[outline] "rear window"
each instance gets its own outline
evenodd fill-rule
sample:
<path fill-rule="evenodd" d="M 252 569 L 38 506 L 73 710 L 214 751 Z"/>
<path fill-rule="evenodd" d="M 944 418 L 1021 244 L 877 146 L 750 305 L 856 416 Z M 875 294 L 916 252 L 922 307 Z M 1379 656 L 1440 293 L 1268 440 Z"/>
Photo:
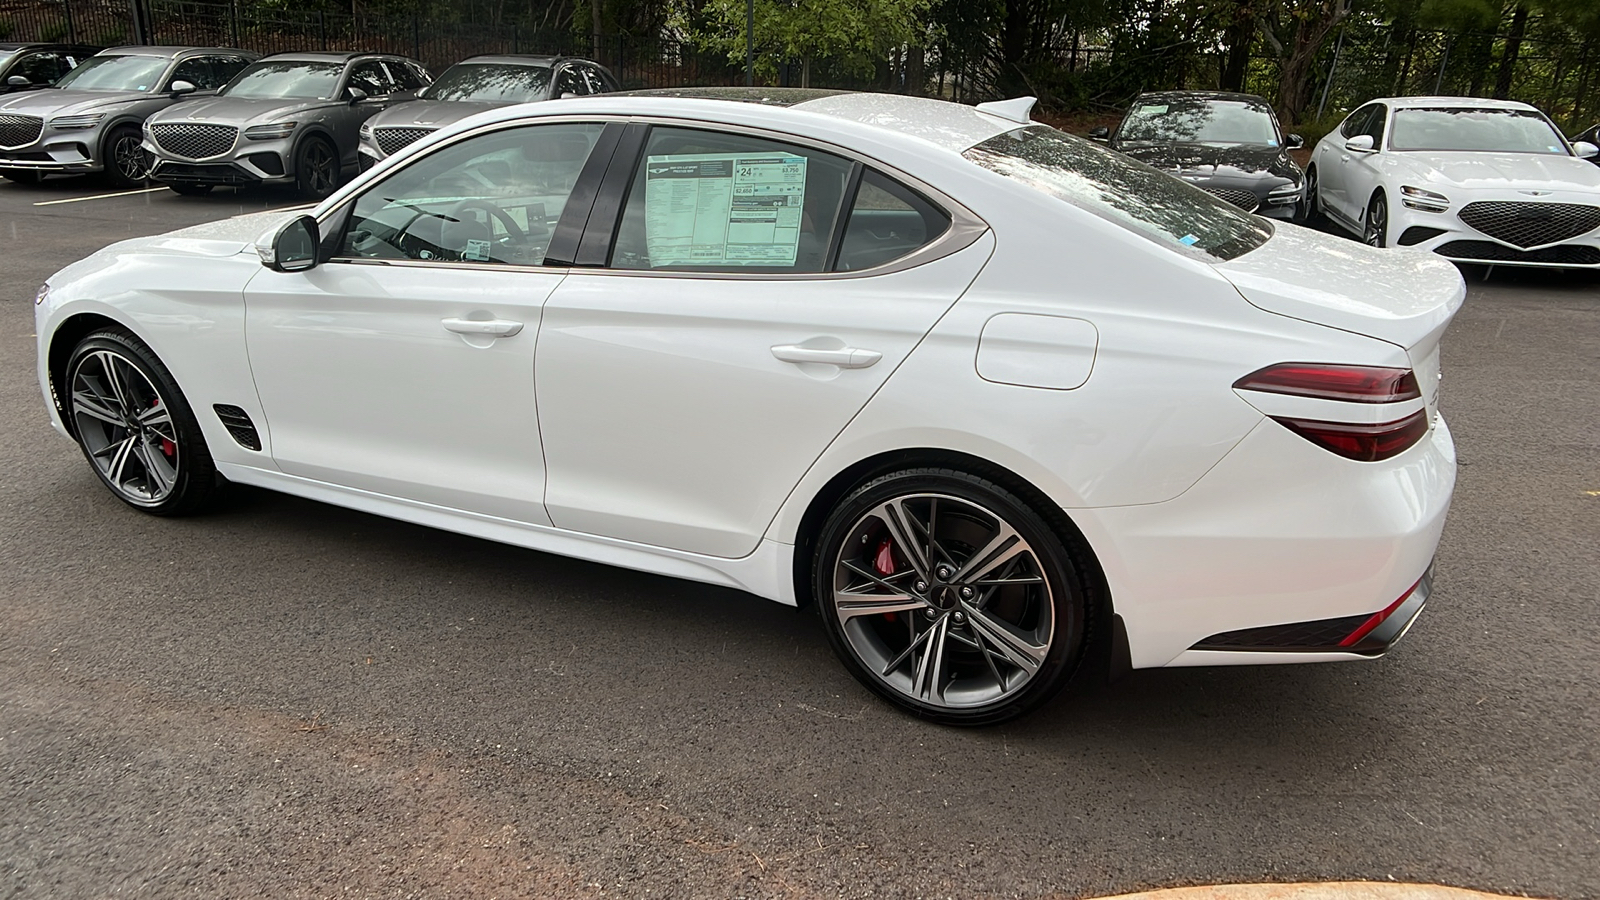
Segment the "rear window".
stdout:
<path fill-rule="evenodd" d="M 1200 253 L 1210 261 L 1227 261 L 1257 248 L 1273 234 L 1270 226 L 1262 219 L 1249 215 L 1204 191 L 1136 161 L 1050 127 L 1034 125 L 999 135 L 967 150 L 963 155 L 972 162 L 1078 207 L 1180 252 Z"/>

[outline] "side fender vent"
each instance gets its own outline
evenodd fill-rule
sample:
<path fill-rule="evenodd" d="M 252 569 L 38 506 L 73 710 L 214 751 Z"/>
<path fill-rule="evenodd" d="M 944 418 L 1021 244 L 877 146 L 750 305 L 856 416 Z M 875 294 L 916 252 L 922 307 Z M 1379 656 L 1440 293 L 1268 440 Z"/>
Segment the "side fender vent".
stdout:
<path fill-rule="evenodd" d="M 252 451 L 261 451 L 261 443 L 255 425 L 244 409 L 236 406 L 221 404 L 215 404 L 213 408 L 218 418 L 238 444 Z"/>

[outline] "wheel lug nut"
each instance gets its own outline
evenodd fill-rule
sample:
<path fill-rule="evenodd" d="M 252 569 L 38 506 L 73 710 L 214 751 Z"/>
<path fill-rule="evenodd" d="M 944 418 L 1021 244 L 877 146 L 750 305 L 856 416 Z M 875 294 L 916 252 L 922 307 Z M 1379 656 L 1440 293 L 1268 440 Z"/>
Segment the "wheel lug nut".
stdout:
<path fill-rule="evenodd" d="M 973 589 L 969 586 L 963 586 L 960 591 L 960 596 L 964 599 L 972 599 L 975 593 Z"/>
<path fill-rule="evenodd" d="M 918 593 L 922 593 L 926 592 L 928 588 L 928 584 L 923 581 L 917 581 L 914 585 L 914 591 Z"/>
<path fill-rule="evenodd" d="M 965 615 L 961 612 L 957 611 L 952 616 L 953 620 L 957 623 L 963 623 L 965 620 Z"/>
<path fill-rule="evenodd" d="M 928 608 L 924 610 L 925 617 L 931 620 L 937 617 L 937 610 L 932 608 Z"/>
<path fill-rule="evenodd" d="M 937 570 L 937 574 L 940 579 L 948 579 L 952 573 L 948 567 L 942 567 Z"/>

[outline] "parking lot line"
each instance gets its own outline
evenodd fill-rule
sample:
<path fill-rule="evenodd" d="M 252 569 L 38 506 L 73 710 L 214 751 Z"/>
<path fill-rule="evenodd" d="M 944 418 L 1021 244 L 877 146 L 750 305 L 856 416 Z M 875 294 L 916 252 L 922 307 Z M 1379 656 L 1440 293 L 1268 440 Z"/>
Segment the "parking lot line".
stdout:
<path fill-rule="evenodd" d="M 37 202 L 32 205 L 36 207 L 119 197 L 169 190 L 164 186 L 160 187 L 141 189 L 105 194 Z"/>

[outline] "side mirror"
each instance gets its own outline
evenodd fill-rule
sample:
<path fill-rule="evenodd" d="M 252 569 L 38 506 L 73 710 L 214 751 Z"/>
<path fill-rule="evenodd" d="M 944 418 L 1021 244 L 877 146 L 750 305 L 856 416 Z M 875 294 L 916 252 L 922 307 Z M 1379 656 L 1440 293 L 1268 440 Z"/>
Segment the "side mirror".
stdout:
<path fill-rule="evenodd" d="M 1586 141 L 1578 141 L 1573 144 L 1573 149 L 1576 156 L 1583 159 L 1593 159 L 1600 155 L 1600 147 L 1593 143 Z"/>
<path fill-rule="evenodd" d="M 1304 147 L 1305 143 L 1303 136 L 1296 133 L 1291 133 L 1286 136 L 1286 149 L 1300 149 Z"/>
<path fill-rule="evenodd" d="M 275 271 L 288 272 L 307 270 L 317 265 L 320 240 L 318 222 L 311 215 L 302 215 L 290 220 L 262 237 L 256 242 L 256 249 L 264 266 Z"/>
<path fill-rule="evenodd" d="M 175 97 L 195 92 L 198 88 L 193 83 L 183 80 L 176 80 L 169 85 L 169 92 Z"/>
<path fill-rule="evenodd" d="M 1110 136 L 1109 128 L 1105 126 L 1098 126 L 1091 129 L 1086 135 L 1092 140 L 1105 143 L 1109 142 Z"/>
<path fill-rule="evenodd" d="M 368 95 L 363 89 L 351 86 L 345 89 L 349 104 L 354 104 L 366 99 Z"/>
<path fill-rule="evenodd" d="M 1348 150 L 1356 152 L 1368 153 L 1374 151 L 1375 143 L 1374 139 L 1371 135 L 1361 134 L 1350 138 L 1346 141 L 1344 146 Z"/>
<path fill-rule="evenodd" d="M 19 88 L 31 86 L 30 80 L 24 76 L 20 75 L 11 75 L 6 80 L 7 86 Z"/>

